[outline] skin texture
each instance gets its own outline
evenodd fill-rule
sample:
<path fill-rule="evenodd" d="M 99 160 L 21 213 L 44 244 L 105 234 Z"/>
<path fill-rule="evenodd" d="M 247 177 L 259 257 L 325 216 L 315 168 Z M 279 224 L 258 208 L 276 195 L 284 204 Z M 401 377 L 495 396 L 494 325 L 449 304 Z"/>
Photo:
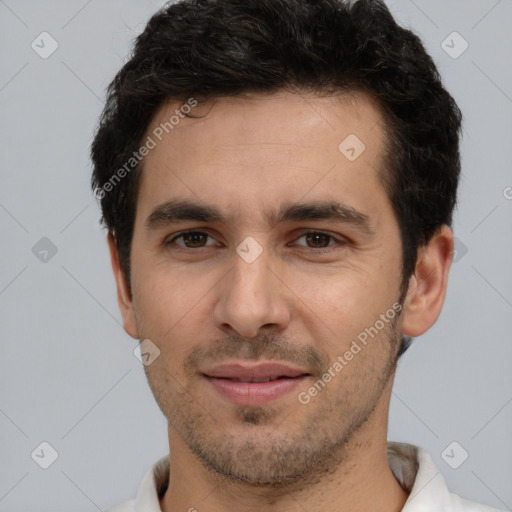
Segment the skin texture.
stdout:
<path fill-rule="evenodd" d="M 359 92 L 335 98 L 279 92 L 269 95 L 255 94 L 214 100 L 193 109 L 194 119 L 184 118 L 145 158 L 131 251 L 132 269 L 130 295 L 112 234 L 108 239 L 125 329 L 134 339 L 149 339 L 161 350 L 159 357 L 145 368 L 149 384 L 168 422 L 171 467 L 168 491 L 160 501 L 162 510 L 229 511 L 236 502 L 236 511 L 320 511 L 329 506 L 338 511 L 399 511 L 408 497 L 388 467 L 386 448 L 389 403 L 401 333 L 418 337 L 436 321 L 444 300 L 453 247 L 453 234 L 445 225 L 421 251 L 400 316 L 385 324 L 308 404 L 300 403 L 297 393 L 307 391 L 350 347 L 357 336 L 393 307 L 400 297 L 401 245 L 399 228 L 391 204 L 378 177 L 384 148 L 384 122 L 376 102 Z M 280 361 L 310 374 L 295 390 L 259 407 L 237 406 L 216 391 L 201 373 L 218 363 Z M 339 201 L 368 216 L 369 232 L 351 223 L 316 218 L 270 225 L 265 214 L 288 202 Z M 185 199 L 215 206 L 229 218 L 229 223 L 186 221 L 146 229 L 146 220 L 155 207 L 172 199 Z M 337 147 L 351 133 L 365 143 L 365 151 L 352 162 Z M 235 250 L 249 236 L 256 240 L 263 252 L 249 264 Z M 169 118 L 180 104 L 174 101 L 161 106 L 147 133 Z M 195 230 L 205 235 L 176 238 L 184 230 Z M 308 231 L 328 235 L 307 236 Z"/>

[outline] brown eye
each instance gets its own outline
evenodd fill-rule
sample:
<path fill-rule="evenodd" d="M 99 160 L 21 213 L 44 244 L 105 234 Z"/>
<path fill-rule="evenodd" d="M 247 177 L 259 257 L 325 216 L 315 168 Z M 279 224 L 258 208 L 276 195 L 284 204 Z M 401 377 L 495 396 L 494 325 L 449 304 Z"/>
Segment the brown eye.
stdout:
<path fill-rule="evenodd" d="M 305 237 L 306 243 L 306 247 L 312 249 L 322 249 L 334 246 L 336 242 L 341 243 L 341 241 L 336 239 L 331 235 L 321 232 L 306 232 L 296 240 L 299 240 Z M 302 243 L 297 245 L 303 245 Z"/>
<path fill-rule="evenodd" d="M 309 233 L 305 235 L 308 243 L 313 245 L 316 248 L 320 247 L 321 248 L 327 247 L 329 245 L 329 241 L 332 237 L 323 233 Z"/>
<path fill-rule="evenodd" d="M 167 241 L 166 245 L 170 245 L 174 243 L 180 239 L 183 241 L 183 244 L 179 243 L 177 245 L 181 247 L 192 249 L 205 247 L 207 239 L 210 238 L 208 234 L 202 232 L 194 231 L 188 231 L 190 232 L 185 232 L 178 235 L 168 242 Z"/>

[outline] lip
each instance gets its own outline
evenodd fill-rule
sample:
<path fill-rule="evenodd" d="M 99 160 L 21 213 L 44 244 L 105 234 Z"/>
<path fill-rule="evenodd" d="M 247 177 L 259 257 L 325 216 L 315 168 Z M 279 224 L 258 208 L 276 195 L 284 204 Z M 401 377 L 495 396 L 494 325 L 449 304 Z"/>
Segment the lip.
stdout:
<path fill-rule="evenodd" d="M 307 371 L 276 362 L 267 362 L 254 365 L 238 363 L 223 364 L 204 371 L 203 375 L 206 379 L 218 393 L 236 405 L 251 406 L 261 405 L 280 398 L 292 391 L 310 375 Z"/>

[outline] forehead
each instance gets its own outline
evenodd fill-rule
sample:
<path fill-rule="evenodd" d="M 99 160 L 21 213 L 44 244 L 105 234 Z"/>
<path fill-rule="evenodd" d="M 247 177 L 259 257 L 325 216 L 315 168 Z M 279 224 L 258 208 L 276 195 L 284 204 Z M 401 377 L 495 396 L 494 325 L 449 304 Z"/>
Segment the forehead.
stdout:
<path fill-rule="evenodd" d="M 186 141 L 192 137 L 201 138 L 201 143 L 207 145 L 223 145 L 226 150 L 230 148 L 239 152 L 243 143 L 260 144 L 259 152 L 265 144 L 272 146 L 282 144 L 294 152 L 303 148 L 307 150 L 314 148 L 322 149 L 327 145 L 355 131 L 363 138 L 371 134 L 372 141 L 367 140 L 375 150 L 380 142 L 380 131 L 384 129 L 384 122 L 379 104 L 370 96 L 361 92 L 349 91 L 335 95 L 293 94 L 282 90 L 271 94 L 247 93 L 239 96 L 215 98 L 186 109 L 181 106 L 187 103 L 175 101 L 164 102 L 157 110 L 147 129 L 147 135 L 153 135 L 157 130 L 157 142 L 172 143 L 174 138 L 176 144 Z M 180 108 L 190 112 L 191 119 L 180 114 Z M 330 130 L 332 137 L 326 140 L 325 136 Z M 189 99 L 188 103 L 197 103 L 194 99 Z M 198 140 L 193 140 L 192 144 L 197 144 Z"/>
<path fill-rule="evenodd" d="M 282 203 L 297 200 L 306 195 L 311 199 L 326 199 L 326 194 L 350 204 L 349 199 L 367 203 L 380 185 L 377 175 L 382 166 L 381 159 L 384 129 L 383 118 L 377 104 L 369 97 L 361 93 L 324 97 L 279 92 L 272 94 L 256 94 L 216 99 L 193 107 L 190 113 L 193 118 L 178 116 L 181 102 L 168 102 L 160 107 L 149 126 L 145 136 L 154 139 L 155 146 L 144 159 L 138 206 L 144 210 L 174 198 L 192 198 L 218 204 L 227 208 L 251 211 L 256 215 L 256 204 L 277 206 Z"/>

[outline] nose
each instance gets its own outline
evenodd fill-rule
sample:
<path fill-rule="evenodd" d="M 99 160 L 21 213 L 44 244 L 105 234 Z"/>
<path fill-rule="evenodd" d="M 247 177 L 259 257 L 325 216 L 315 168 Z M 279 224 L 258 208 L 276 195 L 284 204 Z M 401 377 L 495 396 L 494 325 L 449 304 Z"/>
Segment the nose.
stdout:
<path fill-rule="evenodd" d="M 262 334 L 262 330 L 271 328 L 278 332 L 286 328 L 290 320 L 290 303 L 287 299 L 287 289 L 279 278 L 278 274 L 269 267 L 269 259 L 264 250 L 257 259 L 249 263 L 237 254 L 234 255 L 233 267 L 219 284 L 219 295 L 213 313 L 215 325 L 220 329 L 228 332 L 234 329 L 240 335 L 248 338 L 252 338 Z"/>

